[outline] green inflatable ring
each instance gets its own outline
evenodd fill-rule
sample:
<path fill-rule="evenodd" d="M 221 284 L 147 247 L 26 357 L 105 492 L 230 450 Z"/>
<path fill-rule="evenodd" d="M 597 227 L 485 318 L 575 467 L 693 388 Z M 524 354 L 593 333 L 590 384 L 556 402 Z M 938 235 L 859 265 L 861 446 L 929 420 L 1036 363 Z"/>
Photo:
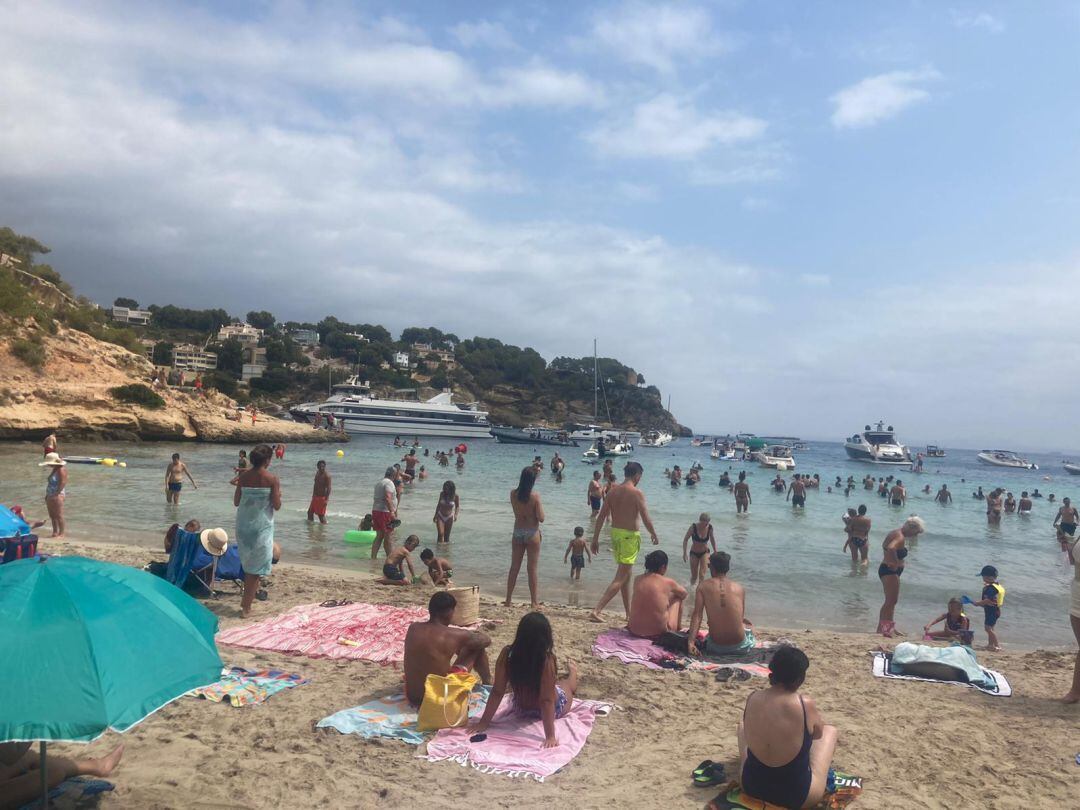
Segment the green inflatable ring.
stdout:
<path fill-rule="evenodd" d="M 375 539 L 377 533 L 373 531 L 349 530 L 344 533 L 344 540 L 348 543 L 371 545 Z"/>

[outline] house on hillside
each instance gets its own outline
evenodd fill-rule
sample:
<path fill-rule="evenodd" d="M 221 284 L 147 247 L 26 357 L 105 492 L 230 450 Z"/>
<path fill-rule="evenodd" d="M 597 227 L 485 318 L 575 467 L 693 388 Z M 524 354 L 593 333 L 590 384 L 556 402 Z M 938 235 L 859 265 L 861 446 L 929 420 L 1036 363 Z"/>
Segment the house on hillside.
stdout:
<path fill-rule="evenodd" d="M 252 378 L 261 377 L 267 368 L 267 352 L 265 348 L 256 346 L 245 346 L 242 352 L 242 361 L 243 359 L 241 379 L 245 382 L 249 382 Z"/>
<path fill-rule="evenodd" d="M 393 358 L 393 365 L 402 369 L 410 369 L 410 357 L 408 352 L 399 351 L 394 353 Z"/>
<path fill-rule="evenodd" d="M 246 323 L 237 322 L 221 326 L 216 338 L 219 342 L 223 342 L 231 338 L 236 340 L 245 346 L 252 345 L 257 345 L 263 335 L 263 331 Z"/>
<path fill-rule="evenodd" d="M 453 351 L 441 348 L 435 348 L 429 344 L 421 343 L 414 343 L 411 347 L 412 353 L 424 362 L 425 367 L 432 368 L 436 368 L 439 364 L 443 364 L 447 369 L 452 369 L 456 367 L 456 359 Z"/>
<path fill-rule="evenodd" d="M 302 346 L 310 348 L 316 347 L 320 344 L 318 331 L 313 329 L 295 329 L 290 332 L 290 336 L 294 342 Z"/>
<path fill-rule="evenodd" d="M 119 306 L 112 306 L 107 311 L 110 318 L 115 322 L 124 324 L 145 326 L 150 323 L 152 315 L 149 311 Z"/>
<path fill-rule="evenodd" d="M 209 371 L 217 368 L 217 354 L 213 352 L 208 352 L 197 346 L 189 344 L 181 344 L 174 347 L 173 352 L 173 367 L 178 370 L 187 371 Z"/>

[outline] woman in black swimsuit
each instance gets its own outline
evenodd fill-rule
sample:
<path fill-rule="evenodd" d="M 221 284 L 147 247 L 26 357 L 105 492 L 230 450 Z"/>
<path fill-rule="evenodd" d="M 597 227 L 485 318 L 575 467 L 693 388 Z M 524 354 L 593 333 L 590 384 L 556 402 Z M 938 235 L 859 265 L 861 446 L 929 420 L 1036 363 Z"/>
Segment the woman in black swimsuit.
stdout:
<path fill-rule="evenodd" d="M 710 543 L 714 554 L 717 550 L 709 513 L 701 513 L 697 522 L 692 524 L 684 535 L 683 542 L 683 556 L 684 562 L 689 561 L 691 572 L 691 586 L 695 585 L 700 579 L 704 579 L 707 571 L 707 564 L 705 557 L 709 553 Z M 689 557 L 687 547 L 690 542 Z"/>
<path fill-rule="evenodd" d="M 905 541 L 916 537 L 925 531 L 925 523 L 921 518 L 913 515 L 907 519 L 901 528 L 888 533 L 883 543 L 883 562 L 880 564 L 878 574 L 883 586 L 884 594 L 884 602 L 879 612 L 879 622 L 877 632 L 887 637 L 902 635 L 895 627 L 894 612 L 898 601 L 900 588 L 900 579 L 905 567 L 904 560 L 908 554 Z"/>
<path fill-rule="evenodd" d="M 783 646 L 776 652 L 769 665 L 770 688 L 752 693 L 745 703 L 743 718 L 738 727 L 738 739 L 740 751 L 740 774 L 743 790 L 752 797 L 783 808 L 800 808 L 816 806 L 825 796 L 829 767 L 838 739 L 837 728 L 826 724 L 812 699 L 796 694 L 804 681 L 809 662 L 805 654 L 795 647 Z"/>

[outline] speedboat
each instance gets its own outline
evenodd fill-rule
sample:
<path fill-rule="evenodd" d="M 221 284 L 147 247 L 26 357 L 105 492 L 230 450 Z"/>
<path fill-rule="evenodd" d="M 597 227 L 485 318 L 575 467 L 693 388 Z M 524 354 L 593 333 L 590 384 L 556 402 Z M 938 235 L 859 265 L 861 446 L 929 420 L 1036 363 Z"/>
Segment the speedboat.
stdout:
<path fill-rule="evenodd" d="M 946 451 L 936 445 L 926 445 L 925 456 L 932 458 L 942 458 L 946 456 Z"/>
<path fill-rule="evenodd" d="M 762 467 L 780 470 L 795 469 L 795 461 L 793 457 L 791 447 L 784 445 L 770 445 L 756 452 L 755 455 Z"/>
<path fill-rule="evenodd" d="M 854 460 L 877 464 L 892 465 L 911 465 L 911 457 L 908 448 L 900 444 L 891 425 L 886 429 L 883 421 L 879 421 L 874 429 L 866 425 L 863 432 L 847 438 L 844 444 L 848 456 Z"/>
<path fill-rule="evenodd" d="M 728 441 L 719 439 L 714 439 L 713 446 L 710 452 L 710 458 L 717 460 L 735 460 L 736 456 L 735 451 L 732 446 Z"/>
<path fill-rule="evenodd" d="M 633 443 L 640 443 L 643 435 L 637 431 L 627 431 L 602 427 L 594 424 L 586 424 L 572 423 L 565 426 L 570 439 L 580 442 L 592 443 L 602 439 L 613 443 L 622 440 Z"/>
<path fill-rule="evenodd" d="M 598 442 L 583 453 L 583 461 L 587 463 L 595 463 L 603 458 L 630 455 L 633 451 L 633 445 L 623 442 L 618 442 L 612 445 L 606 445 L 601 442 Z"/>
<path fill-rule="evenodd" d="M 1076 464 L 1067 461 L 1063 463 L 1063 465 L 1067 472 L 1072 475 L 1080 475 L 1080 465 Z"/>
<path fill-rule="evenodd" d="M 569 438 L 565 431 L 558 431 L 547 428 L 532 426 L 523 428 L 503 427 L 491 427 L 491 432 L 498 442 L 505 443 L 540 445 L 571 446 L 578 446 L 577 442 Z"/>
<path fill-rule="evenodd" d="M 659 448 L 664 447 L 672 443 L 674 437 L 671 433 L 657 430 L 650 430 L 644 434 L 640 442 L 640 447 L 648 447 Z"/>
<path fill-rule="evenodd" d="M 1021 457 L 1016 452 L 1005 450 L 985 450 L 977 454 L 977 459 L 983 463 L 994 466 L 1019 469 L 1038 470 L 1037 465 Z"/>

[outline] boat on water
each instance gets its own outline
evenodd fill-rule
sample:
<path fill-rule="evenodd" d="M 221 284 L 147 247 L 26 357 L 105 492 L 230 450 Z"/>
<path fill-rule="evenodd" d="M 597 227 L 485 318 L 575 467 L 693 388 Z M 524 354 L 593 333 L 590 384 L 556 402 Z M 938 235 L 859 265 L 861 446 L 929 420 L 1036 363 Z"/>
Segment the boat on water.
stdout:
<path fill-rule="evenodd" d="M 946 457 L 946 451 L 938 446 L 936 445 L 927 445 L 925 451 L 925 456 L 932 458 L 942 458 Z"/>
<path fill-rule="evenodd" d="M 795 460 L 792 453 L 792 448 L 787 445 L 771 445 L 753 453 L 762 467 L 780 470 L 795 469 Z"/>
<path fill-rule="evenodd" d="M 1018 469 L 1039 470 L 1037 465 L 1021 457 L 1015 452 L 1007 450 L 984 450 L 977 454 L 977 459 L 982 463 L 994 466 Z"/>
<path fill-rule="evenodd" d="M 622 439 L 634 443 L 640 443 L 643 437 L 639 431 L 629 431 L 612 428 L 606 428 L 593 424 L 569 423 L 564 428 L 571 440 L 588 444 L 603 439 L 607 442 L 617 442 Z"/>
<path fill-rule="evenodd" d="M 644 447 L 659 448 L 668 446 L 673 442 L 674 438 L 672 434 L 666 431 L 650 430 L 643 435 L 639 443 L 639 447 Z"/>
<path fill-rule="evenodd" d="M 714 439 L 712 448 L 710 451 L 710 458 L 714 460 L 736 460 L 736 454 L 733 445 L 728 441 L 720 439 Z"/>
<path fill-rule="evenodd" d="M 891 425 L 886 428 L 884 421 L 879 421 L 873 430 L 869 424 L 865 426 L 863 432 L 847 438 L 844 444 L 847 455 L 854 460 L 870 463 L 889 465 L 910 465 L 912 460 L 909 450 L 897 440 L 894 429 Z"/>
<path fill-rule="evenodd" d="M 521 428 L 495 426 L 490 429 L 492 434 L 499 443 L 526 444 L 532 445 L 579 446 L 577 441 L 570 438 L 566 431 L 559 431 L 547 428 L 532 426 Z"/>
<path fill-rule="evenodd" d="M 624 442 L 618 442 L 609 445 L 602 441 L 598 441 L 583 453 L 583 461 L 587 463 L 596 463 L 605 458 L 630 455 L 634 449 L 630 443 Z"/>
<path fill-rule="evenodd" d="M 740 433 L 736 435 L 733 447 L 736 453 L 746 454 L 750 452 L 763 449 L 766 445 L 766 441 L 752 433 Z"/>
<path fill-rule="evenodd" d="M 1067 461 L 1063 463 L 1063 466 L 1068 473 L 1072 475 L 1080 475 L 1080 464 L 1076 464 Z"/>
<path fill-rule="evenodd" d="M 314 424 L 317 417 L 325 418 L 329 415 L 349 433 L 366 434 L 429 436 L 460 438 L 491 438 L 492 434 L 487 412 L 478 409 L 477 403 L 454 404 L 451 392 L 443 392 L 425 401 L 401 399 L 383 399 L 365 392 L 366 384 L 359 382 L 357 377 L 351 377 L 346 382 L 333 386 L 333 392 L 325 401 L 304 403 L 291 408 L 289 412 L 295 420 Z"/>

